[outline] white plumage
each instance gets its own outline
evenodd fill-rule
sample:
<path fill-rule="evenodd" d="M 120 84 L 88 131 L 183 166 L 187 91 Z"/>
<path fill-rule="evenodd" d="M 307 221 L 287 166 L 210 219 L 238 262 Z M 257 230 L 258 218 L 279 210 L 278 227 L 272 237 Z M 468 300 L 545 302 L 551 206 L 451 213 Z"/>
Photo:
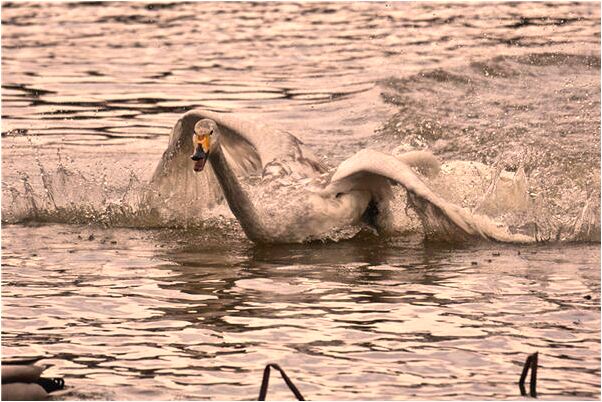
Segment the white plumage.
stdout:
<path fill-rule="evenodd" d="M 329 179 L 327 169 L 311 151 L 295 136 L 260 123 L 254 123 L 240 119 L 232 115 L 198 110 L 193 110 L 183 115 L 176 124 L 171 135 L 169 145 L 156 169 L 151 182 L 160 193 L 176 202 L 187 203 L 182 208 L 206 208 L 218 202 L 223 194 L 246 234 L 252 241 L 264 243 L 299 242 L 322 238 L 333 232 L 362 224 L 369 224 L 382 234 L 388 234 L 389 204 L 392 194 L 391 185 L 400 185 L 407 189 L 409 204 L 419 216 L 428 237 L 451 240 L 474 238 L 515 242 L 531 241 L 524 236 L 512 235 L 485 217 L 473 215 L 466 210 L 445 200 L 430 189 L 413 170 L 411 165 L 430 172 L 438 170 L 436 159 L 428 152 L 411 152 L 397 157 L 373 150 L 362 150 L 343 162 Z M 195 151 L 192 139 L 196 125 L 199 121 L 211 128 L 212 143 L 208 158 L 211 168 L 200 173 L 194 172 L 190 155 Z M 256 176 L 254 187 L 250 187 L 239 180 Z M 195 206 L 195 200 L 205 204 Z"/>

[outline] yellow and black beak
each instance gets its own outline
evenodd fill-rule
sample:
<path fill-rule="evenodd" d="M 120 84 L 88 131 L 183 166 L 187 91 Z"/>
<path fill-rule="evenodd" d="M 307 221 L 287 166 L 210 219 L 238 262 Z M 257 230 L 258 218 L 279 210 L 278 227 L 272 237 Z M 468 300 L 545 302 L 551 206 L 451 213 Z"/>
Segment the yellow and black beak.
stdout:
<path fill-rule="evenodd" d="M 205 165 L 208 158 L 210 147 L 210 139 L 209 134 L 205 134 L 201 135 L 195 133 L 193 142 L 194 142 L 195 149 L 191 159 L 196 162 L 194 166 L 194 171 L 199 172 L 203 170 Z"/>

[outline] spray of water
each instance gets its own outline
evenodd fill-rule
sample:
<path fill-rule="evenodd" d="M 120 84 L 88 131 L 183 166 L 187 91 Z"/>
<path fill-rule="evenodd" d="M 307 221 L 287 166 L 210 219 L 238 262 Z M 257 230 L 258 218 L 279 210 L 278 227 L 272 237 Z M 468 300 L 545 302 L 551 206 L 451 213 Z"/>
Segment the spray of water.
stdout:
<path fill-rule="evenodd" d="M 96 224 L 108 227 L 163 228 L 182 228 L 194 230 L 210 226 L 227 227 L 231 226 L 230 218 L 223 208 L 202 211 L 203 219 L 190 215 L 195 211 L 188 208 L 181 208 L 168 197 L 159 196 L 159 188 L 152 186 L 139 178 L 133 171 L 126 172 L 127 179 L 124 184 L 109 181 L 107 170 L 100 170 L 100 174 L 86 174 L 76 167 L 72 159 L 63 160 L 59 148 L 58 153 L 58 163 L 53 167 L 48 167 L 36 156 L 35 161 L 39 178 L 24 172 L 18 172 L 19 179 L 17 183 L 2 183 L 2 223 L 24 223 L 31 222 L 81 224 Z M 36 146 L 30 141 L 31 147 Z"/>
<path fill-rule="evenodd" d="M 191 230 L 218 230 L 222 232 L 241 232 L 225 202 L 209 201 L 196 191 L 188 192 L 186 185 L 176 186 L 177 179 L 169 183 L 171 192 L 166 192 L 165 185 L 151 185 L 142 180 L 132 171 L 128 172 L 128 178 L 123 185 L 109 182 L 107 172 L 101 170 L 97 176 L 82 173 L 69 158 L 64 161 L 58 149 L 58 162 L 54 168 L 49 168 L 36 158 L 39 180 L 34 180 L 29 174 L 21 172 L 18 185 L 3 183 L 2 218 L 3 223 L 45 222 L 79 224 L 95 224 L 111 227 L 159 228 L 177 228 Z M 423 177 L 429 186 L 450 201 L 462 206 L 476 215 L 492 218 L 511 233 L 527 235 L 537 241 L 600 241 L 600 236 L 598 191 L 592 190 L 587 195 L 578 194 L 585 201 L 573 215 L 555 215 L 549 207 L 554 204 L 546 197 L 539 196 L 530 181 L 524 163 L 525 158 L 521 157 L 514 172 L 503 169 L 509 162 L 501 157 L 492 167 L 476 162 L 454 161 L 442 164 L 439 174 Z M 270 183 L 261 183 L 261 178 L 252 178 L 244 184 L 253 201 L 262 207 L 261 212 L 268 215 L 285 209 L 302 215 L 304 210 L 297 205 L 281 205 L 288 200 L 301 198 L 287 195 L 304 191 L 307 183 L 274 181 Z M 424 233 L 423 223 L 408 206 L 407 193 L 400 187 L 396 187 L 390 204 L 391 214 L 391 232 L 404 235 Z M 336 241 L 352 237 L 365 228 L 349 226 L 327 233 L 319 239 L 307 239 Z M 438 222 L 430 222 L 430 226 L 436 227 Z"/>

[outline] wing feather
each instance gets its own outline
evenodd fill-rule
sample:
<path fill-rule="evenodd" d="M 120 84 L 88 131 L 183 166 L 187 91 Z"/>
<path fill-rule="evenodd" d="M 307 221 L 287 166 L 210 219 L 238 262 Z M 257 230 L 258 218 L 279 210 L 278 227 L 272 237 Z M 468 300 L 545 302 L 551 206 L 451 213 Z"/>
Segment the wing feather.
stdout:
<path fill-rule="evenodd" d="M 220 113 L 196 109 L 186 113 L 181 119 L 186 127 L 193 127 L 198 120 L 206 118 L 215 121 L 220 128 L 222 135 L 222 147 L 229 157 L 229 161 L 239 169 L 238 173 L 245 175 L 260 173 L 268 165 L 276 163 L 287 164 L 291 171 L 306 176 L 316 173 L 322 173 L 326 170 L 324 166 L 305 146 L 299 139 L 290 133 L 270 127 L 264 123 L 242 119 L 232 114 Z M 188 148 L 192 154 L 192 144 L 182 144 Z M 192 130 L 183 130 L 191 135 Z M 188 137 L 183 142 L 191 142 Z"/>
<path fill-rule="evenodd" d="M 485 216 L 475 215 L 464 209 L 445 200 L 431 190 L 427 186 L 412 170 L 410 166 L 393 156 L 374 150 L 363 150 L 345 161 L 338 167 L 325 191 L 332 193 L 354 190 L 371 190 L 367 184 L 377 178 L 385 178 L 401 185 L 407 190 L 410 204 L 420 217 L 428 237 L 440 240 L 454 240 L 470 238 L 481 238 L 505 242 L 532 242 L 530 238 L 520 235 L 515 235 L 502 228 Z"/>
<path fill-rule="evenodd" d="M 185 207 L 194 203 L 209 207 L 222 201 L 223 195 L 211 166 L 207 164 L 204 175 L 193 171 L 190 156 L 193 152 L 192 135 L 196 122 L 205 118 L 214 120 L 220 128 L 222 148 L 230 165 L 238 176 L 260 175 L 268 173 L 293 174 L 302 177 L 313 177 L 326 171 L 325 167 L 305 146 L 300 140 L 290 133 L 277 130 L 259 122 L 252 122 L 239 118 L 234 115 L 195 109 L 183 114 L 175 125 L 171 133 L 168 146 L 155 170 L 151 179 L 152 191 L 148 198 L 151 205 Z"/>

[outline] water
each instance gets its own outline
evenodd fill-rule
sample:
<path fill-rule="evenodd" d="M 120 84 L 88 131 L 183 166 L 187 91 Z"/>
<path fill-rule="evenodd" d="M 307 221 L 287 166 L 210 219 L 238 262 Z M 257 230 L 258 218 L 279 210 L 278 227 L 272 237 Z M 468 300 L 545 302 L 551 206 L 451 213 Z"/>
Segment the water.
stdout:
<path fill-rule="evenodd" d="M 257 3 L 80 3 L 52 4 L 4 3 L 2 9 L 2 241 L 2 357 L 43 357 L 51 374 L 64 376 L 71 387 L 64 399 L 249 399 L 256 398 L 264 365 L 272 361 L 281 364 L 308 399 L 505 399 L 519 396 L 516 382 L 527 354 L 540 351 L 539 394 L 543 399 L 600 399 L 600 80 L 600 3 L 425 4 L 371 3 L 303 4 Z M 383 240 L 364 232 L 348 241 L 268 247 L 250 244 L 224 205 L 195 221 L 171 220 L 148 213 L 141 198 L 148 180 L 166 145 L 168 132 L 182 112 L 195 106 L 230 111 L 291 130 L 332 167 L 366 146 L 392 152 L 400 149 L 429 147 L 443 160 L 476 161 L 526 175 L 526 202 L 508 204 L 493 177 L 478 177 L 460 169 L 430 185 L 449 199 L 510 225 L 536 231 L 539 238 L 562 241 L 521 247 L 486 243 L 452 246 L 422 242 L 420 232 Z M 288 390 L 273 379 L 268 397 L 289 398 Z"/>

